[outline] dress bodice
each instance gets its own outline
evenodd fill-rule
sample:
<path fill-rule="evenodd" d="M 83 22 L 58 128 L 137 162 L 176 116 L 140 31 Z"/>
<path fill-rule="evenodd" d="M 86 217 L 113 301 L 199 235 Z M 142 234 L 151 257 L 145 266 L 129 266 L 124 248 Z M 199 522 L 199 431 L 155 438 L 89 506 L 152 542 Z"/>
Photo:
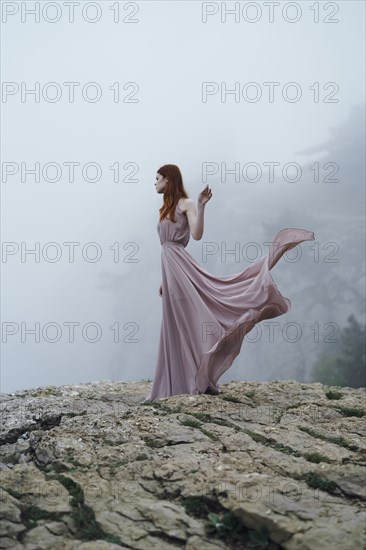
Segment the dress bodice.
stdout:
<path fill-rule="evenodd" d="M 178 203 L 175 210 L 175 217 L 176 221 L 174 222 L 169 219 L 165 218 L 164 220 L 158 222 L 157 229 L 160 239 L 162 246 L 166 241 L 175 242 L 181 244 L 186 247 L 189 241 L 190 237 L 190 228 L 188 222 L 187 216 L 180 208 L 179 203 Z"/>

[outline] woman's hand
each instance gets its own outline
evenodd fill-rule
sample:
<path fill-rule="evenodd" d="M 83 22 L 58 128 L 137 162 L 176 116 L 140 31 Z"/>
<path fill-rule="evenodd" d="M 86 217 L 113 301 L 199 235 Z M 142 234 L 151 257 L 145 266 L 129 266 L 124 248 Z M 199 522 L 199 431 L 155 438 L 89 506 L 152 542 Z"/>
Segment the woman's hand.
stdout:
<path fill-rule="evenodd" d="M 159 288 L 159 295 L 162 296 L 162 284 Z"/>
<path fill-rule="evenodd" d="M 198 201 L 198 202 L 203 204 L 204 205 L 211 199 L 212 195 L 211 189 L 209 188 L 208 184 L 207 184 L 203 191 L 199 194 Z"/>

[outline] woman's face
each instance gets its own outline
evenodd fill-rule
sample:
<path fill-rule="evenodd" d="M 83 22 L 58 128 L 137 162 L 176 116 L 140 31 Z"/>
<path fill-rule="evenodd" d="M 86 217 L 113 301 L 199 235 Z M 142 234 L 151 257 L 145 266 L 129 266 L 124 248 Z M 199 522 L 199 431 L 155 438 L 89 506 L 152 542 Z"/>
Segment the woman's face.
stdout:
<path fill-rule="evenodd" d="M 166 184 L 168 180 L 169 179 L 165 177 L 159 173 L 156 173 L 156 182 L 155 184 L 157 193 L 163 193 L 166 187 Z"/>

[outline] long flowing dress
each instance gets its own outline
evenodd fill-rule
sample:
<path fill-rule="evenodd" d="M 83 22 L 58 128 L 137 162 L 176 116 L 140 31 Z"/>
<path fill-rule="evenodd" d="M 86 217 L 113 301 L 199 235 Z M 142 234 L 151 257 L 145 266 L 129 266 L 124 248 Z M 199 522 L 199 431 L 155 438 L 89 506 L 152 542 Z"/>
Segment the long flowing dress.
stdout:
<path fill-rule="evenodd" d="M 190 237 L 190 229 L 186 215 L 177 204 L 175 212 L 176 223 L 167 218 L 157 224 L 161 245 L 162 289 L 162 319 L 156 367 L 151 391 L 145 401 L 181 394 L 220 393 L 219 379 L 231 365 L 240 351 L 244 337 L 260 321 L 277 317 L 289 311 L 292 303 L 279 292 L 270 272 L 284 253 L 304 241 L 314 240 L 314 233 L 303 229 L 289 228 L 283 229 L 276 234 L 269 248 L 268 254 L 243 271 L 226 277 L 215 276 L 204 270 L 186 250 Z"/>

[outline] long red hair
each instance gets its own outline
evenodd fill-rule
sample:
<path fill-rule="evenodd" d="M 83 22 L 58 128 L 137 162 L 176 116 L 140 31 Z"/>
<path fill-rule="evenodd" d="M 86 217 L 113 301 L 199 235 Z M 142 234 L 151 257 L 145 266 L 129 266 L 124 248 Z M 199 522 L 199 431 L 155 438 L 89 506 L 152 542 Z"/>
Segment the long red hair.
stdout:
<path fill-rule="evenodd" d="M 160 222 L 168 216 L 170 220 L 175 223 L 175 209 L 177 204 L 181 198 L 189 198 L 189 196 L 185 190 L 181 173 L 179 167 L 173 164 L 167 164 L 158 169 L 156 172 L 168 178 L 168 181 L 163 195 L 164 199 L 163 206 L 159 209 L 160 215 Z"/>

